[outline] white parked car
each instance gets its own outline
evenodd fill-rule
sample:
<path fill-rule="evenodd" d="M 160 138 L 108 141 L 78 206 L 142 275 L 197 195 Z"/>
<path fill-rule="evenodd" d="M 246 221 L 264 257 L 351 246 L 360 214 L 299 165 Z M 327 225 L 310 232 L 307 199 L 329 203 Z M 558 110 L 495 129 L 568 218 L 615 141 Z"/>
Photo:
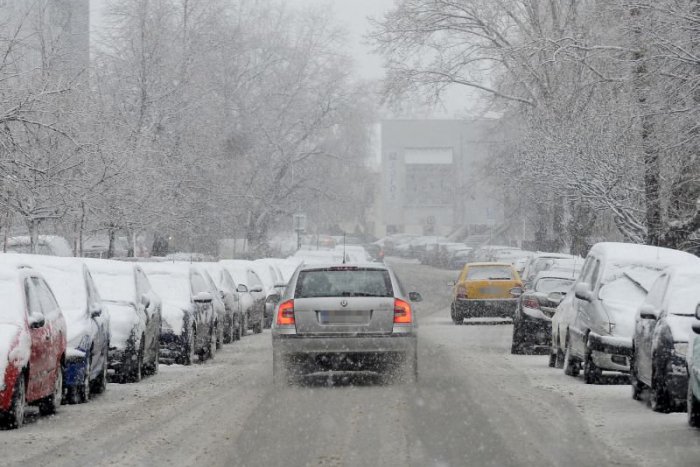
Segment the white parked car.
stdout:
<path fill-rule="evenodd" d="M 563 366 L 567 374 L 575 376 L 583 369 L 585 383 L 595 383 L 599 381 L 603 370 L 623 372 L 628 372 L 632 348 L 632 340 L 637 310 L 644 300 L 653 282 L 664 268 L 674 265 L 695 263 L 698 259 L 691 254 L 671 249 L 635 244 L 604 242 L 593 246 L 587 256 L 582 271 L 575 284 L 572 293 L 567 294 L 552 319 L 552 343 L 550 353 L 550 365 Z"/>

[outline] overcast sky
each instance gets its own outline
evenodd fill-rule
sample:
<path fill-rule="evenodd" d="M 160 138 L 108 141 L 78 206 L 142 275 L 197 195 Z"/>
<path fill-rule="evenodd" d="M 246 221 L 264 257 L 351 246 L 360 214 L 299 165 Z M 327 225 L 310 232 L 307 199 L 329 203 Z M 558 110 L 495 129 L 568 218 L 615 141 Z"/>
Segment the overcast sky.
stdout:
<path fill-rule="evenodd" d="M 381 78 L 383 75 L 380 58 L 371 53 L 371 48 L 363 44 L 363 36 L 367 32 L 369 25 L 366 17 L 370 16 L 379 17 L 393 5 L 393 0 L 286 0 L 289 4 L 306 5 L 311 5 L 315 4 L 328 5 L 335 11 L 339 22 L 347 28 L 351 36 L 352 54 L 356 61 L 359 73 L 362 77 L 370 79 Z M 91 10 L 91 20 L 93 29 L 98 29 L 101 25 L 102 11 L 107 0 L 90 0 Z"/>

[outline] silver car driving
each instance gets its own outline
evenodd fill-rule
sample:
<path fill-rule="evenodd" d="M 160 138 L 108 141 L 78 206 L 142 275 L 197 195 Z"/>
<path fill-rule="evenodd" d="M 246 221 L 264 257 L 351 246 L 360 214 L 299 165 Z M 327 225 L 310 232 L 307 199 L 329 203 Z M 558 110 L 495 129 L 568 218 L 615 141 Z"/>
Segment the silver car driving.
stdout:
<path fill-rule="evenodd" d="M 355 264 L 307 265 L 299 268 L 292 277 L 276 309 L 272 327 L 274 384 L 284 386 L 303 376 L 341 372 L 378 372 L 398 369 L 406 381 L 413 382 L 417 376 L 417 328 L 414 309 L 411 303 L 423 300 L 418 292 L 406 293 L 392 270 L 383 264 Z"/>

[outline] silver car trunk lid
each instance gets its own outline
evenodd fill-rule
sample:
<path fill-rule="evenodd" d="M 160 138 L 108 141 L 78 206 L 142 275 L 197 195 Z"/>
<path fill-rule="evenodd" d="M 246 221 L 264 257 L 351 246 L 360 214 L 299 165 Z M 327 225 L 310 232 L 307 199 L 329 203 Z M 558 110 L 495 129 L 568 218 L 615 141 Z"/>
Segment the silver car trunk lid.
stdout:
<path fill-rule="evenodd" d="M 393 329 L 394 297 L 318 297 L 294 299 L 294 313 L 297 333 L 301 335 L 329 335 L 338 336 L 368 334 L 382 335 L 391 333 Z"/>

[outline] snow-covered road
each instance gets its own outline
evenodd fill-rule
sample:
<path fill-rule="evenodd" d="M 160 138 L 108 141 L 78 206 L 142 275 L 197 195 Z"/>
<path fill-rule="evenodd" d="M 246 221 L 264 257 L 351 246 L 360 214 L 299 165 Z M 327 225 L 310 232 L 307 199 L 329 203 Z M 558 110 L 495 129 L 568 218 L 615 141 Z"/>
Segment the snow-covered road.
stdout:
<path fill-rule="evenodd" d="M 448 315 L 449 291 L 445 284 L 456 274 L 404 262 L 394 266 L 408 289 L 421 291 L 426 299 L 418 312 L 421 326 L 419 356 L 420 380 L 416 387 L 371 380 L 338 381 L 332 386 L 324 380 L 282 390 L 272 388 L 270 331 L 225 347 L 211 362 L 191 367 L 161 366 L 160 374 L 133 385 L 110 384 L 106 393 L 87 404 L 63 407 L 57 417 L 32 417 L 21 430 L 0 432 L 0 465 L 136 465 L 151 466 L 168 465 L 325 466 L 348 465 L 418 466 L 603 465 L 700 465 L 700 432 L 687 427 L 684 414 L 659 415 L 631 398 L 629 386 L 612 379 L 604 386 L 589 386 L 547 366 L 546 356 L 510 356 L 511 325 L 453 326 Z"/>

